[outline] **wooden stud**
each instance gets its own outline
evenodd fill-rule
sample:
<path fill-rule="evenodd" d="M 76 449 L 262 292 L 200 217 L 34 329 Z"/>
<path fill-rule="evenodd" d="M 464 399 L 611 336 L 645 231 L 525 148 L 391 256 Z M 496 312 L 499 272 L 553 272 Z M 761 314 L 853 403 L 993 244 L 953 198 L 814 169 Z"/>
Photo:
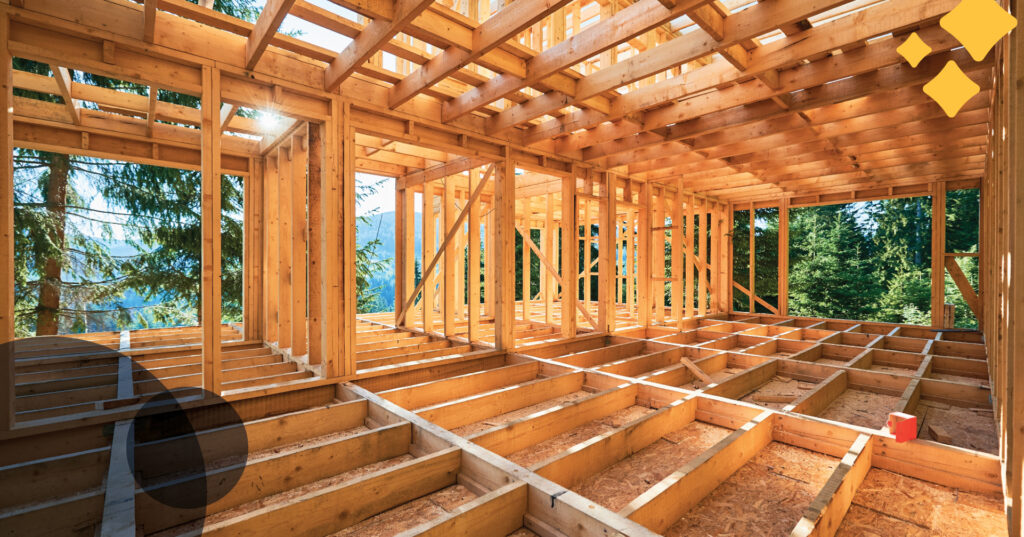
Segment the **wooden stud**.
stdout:
<path fill-rule="evenodd" d="M 14 143 L 13 102 L 13 72 L 12 57 L 9 46 L 10 40 L 10 18 L 5 14 L 0 17 L 0 151 L 4 156 L 0 171 L 0 281 L 7 282 L 0 289 L 0 371 L 0 385 L 4 393 L 0 401 L 0 430 L 10 430 L 15 424 L 15 375 L 14 371 L 15 307 L 14 286 L 9 283 L 15 281 L 14 179 L 13 160 Z"/>
<path fill-rule="evenodd" d="M 945 211 L 946 205 L 946 190 L 943 182 L 935 182 L 932 188 L 932 218 L 931 225 L 932 255 L 931 308 L 932 326 L 936 328 L 952 328 L 943 325 L 943 315 L 945 300 L 945 240 L 946 215 Z"/>
<path fill-rule="evenodd" d="M 292 233 L 290 241 L 292 265 L 291 278 L 291 319 L 292 323 L 291 352 L 293 357 L 304 356 L 309 352 L 306 341 L 307 333 L 307 273 L 308 269 L 307 256 L 307 188 L 308 148 L 307 141 L 308 131 L 302 135 L 295 135 L 292 140 L 292 153 L 291 196 L 291 209 L 292 213 L 291 226 Z"/>
<path fill-rule="evenodd" d="M 203 138 L 202 201 L 202 271 L 201 314 L 203 337 L 203 389 L 214 394 L 219 394 L 221 390 L 221 339 L 220 335 L 221 315 L 221 178 L 220 170 L 221 150 L 221 136 L 218 118 L 221 96 L 220 69 L 203 67 L 203 91 L 201 107 L 203 116 L 202 133 Z"/>
<path fill-rule="evenodd" d="M 561 223 L 560 227 L 561 239 L 561 299 L 560 304 L 561 334 L 563 338 L 576 337 L 576 303 L 578 303 L 578 285 L 579 241 L 578 210 L 576 198 L 576 174 L 575 169 L 573 174 L 561 178 Z"/>
<path fill-rule="evenodd" d="M 293 177 L 296 167 L 293 161 L 295 154 L 292 149 L 281 146 L 277 149 L 279 166 L 278 171 L 279 187 L 277 200 L 281 207 L 279 214 L 279 282 L 278 307 L 279 333 L 278 346 L 283 349 L 289 349 L 294 345 L 292 323 L 299 321 L 293 318 L 292 296 L 293 292 L 293 276 L 297 269 L 292 245 L 293 235 L 292 231 L 294 215 L 292 207 L 294 194 Z"/>
<path fill-rule="evenodd" d="M 306 240 L 308 244 L 308 357 L 309 365 L 320 365 L 323 360 L 323 310 L 324 306 L 323 281 L 323 251 L 321 236 L 324 223 L 322 199 L 325 164 L 323 125 L 310 122 L 307 127 L 308 139 L 308 222 L 306 234 Z"/>
<path fill-rule="evenodd" d="M 479 339 L 479 332 L 481 307 L 480 298 L 481 285 L 480 276 L 480 235 L 481 231 L 480 212 L 481 202 L 469 204 L 468 231 L 468 301 L 468 327 L 467 338 L 471 343 Z M 475 169 L 469 171 L 469 191 L 475 190 L 479 179 L 479 171 Z"/>
<path fill-rule="evenodd" d="M 514 245 L 515 185 L 515 167 L 512 161 L 506 160 L 495 165 L 495 192 L 494 196 L 495 226 L 494 232 L 495 256 L 495 300 L 494 304 L 495 348 L 499 350 L 514 348 L 514 309 L 515 287 L 514 260 L 515 256 Z"/>

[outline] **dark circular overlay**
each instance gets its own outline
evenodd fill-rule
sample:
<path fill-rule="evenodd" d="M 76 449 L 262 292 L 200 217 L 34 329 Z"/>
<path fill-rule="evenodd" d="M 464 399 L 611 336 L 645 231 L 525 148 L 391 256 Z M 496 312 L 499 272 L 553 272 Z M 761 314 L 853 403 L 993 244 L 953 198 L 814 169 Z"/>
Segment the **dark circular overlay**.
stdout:
<path fill-rule="evenodd" d="M 201 529 L 209 506 L 225 497 L 241 479 L 248 458 L 248 439 L 242 419 L 233 405 L 217 395 L 201 389 L 201 352 L 195 351 L 195 356 L 184 357 L 184 352 L 169 353 L 169 359 L 150 360 L 152 371 L 136 360 L 131 361 L 134 391 L 133 400 L 120 401 L 112 405 L 141 405 L 131 420 L 126 449 L 129 467 L 141 492 L 153 500 L 144 502 L 147 509 L 167 510 L 166 516 L 153 517 L 171 525 L 189 524 L 190 529 Z M 73 363 L 79 366 L 119 363 L 126 355 L 94 342 L 67 337 L 47 337 L 26 339 L 0 344 L 0 359 L 11 359 L 21 343 L 32 343 L 34 355 L 74 355 Z M 143 528 L 148 533 L 168 528 Z M 120 453 L 119 446 L 112 446 L 111 454 Z M 114 426 L 105 429 L 112 434 Z M 115 442 L 119 435 L 112 435 Z"/>

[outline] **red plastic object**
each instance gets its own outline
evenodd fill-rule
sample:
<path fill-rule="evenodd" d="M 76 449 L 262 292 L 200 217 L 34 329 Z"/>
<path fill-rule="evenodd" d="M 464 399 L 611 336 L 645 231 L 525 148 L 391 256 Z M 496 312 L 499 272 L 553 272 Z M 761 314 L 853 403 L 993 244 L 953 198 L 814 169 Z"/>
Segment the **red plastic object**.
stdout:
<path fill-rule="evenodd" d="M 902 443 L 917 437 L 917 429 L 916 416 L 899 412 L 891 412 L 889 416 L 887 423 L 890 434 L 895 436 L 896 441 Z"/>

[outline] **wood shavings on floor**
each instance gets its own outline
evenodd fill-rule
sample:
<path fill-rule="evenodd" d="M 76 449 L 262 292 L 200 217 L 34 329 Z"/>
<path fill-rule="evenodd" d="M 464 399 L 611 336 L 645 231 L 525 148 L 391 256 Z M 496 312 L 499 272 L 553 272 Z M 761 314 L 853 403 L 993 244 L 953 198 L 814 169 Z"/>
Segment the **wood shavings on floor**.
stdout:
<path fill-rule="evenodd" d="M 899 401 L 899 397 L 853 389 L 847 389 L 841 394 L 827 407 L 818 416 L 822 418 L 873 429 L 884 427 L 889 413 L 895 411 Z"/>
<path fill-rule="evenodd" d="M 997 493 L 987 494 L 963 491 L 930 483 L 878 469 L 871 469 L 858 489 L 851 507 L 835 536 L 840 537 L 999 537 L 1007 535 L 1006 519 L 1002 507 L 1002 497 Z"/>
<path fill-rule="evenodd" d="M 629 457 L 589 477 L 571 490 L 613 511 L 619 511 L 635 498 L 665 477 L 671 474 L 730 434 L 731 430 L 702 422 L 696 421 L 668 434 Z"/>
<path fill-rule="evenodd" d="M 711 535 L 716 536 L 772 537 L 789 535 L 807 507 L 813 500 L 839 463 L 839 459 L 773 441 L 707 496 L 663 534 L 667 537 L 682 537 Z"/>
<path fill-rule="evenodd" d="M 475 499 L 477 495 L 461 485 L 454 485 L 386 511 L 331 535 L 333 537 L 389 537 L 418 526 L 451 512 L 458 507 Z"/>

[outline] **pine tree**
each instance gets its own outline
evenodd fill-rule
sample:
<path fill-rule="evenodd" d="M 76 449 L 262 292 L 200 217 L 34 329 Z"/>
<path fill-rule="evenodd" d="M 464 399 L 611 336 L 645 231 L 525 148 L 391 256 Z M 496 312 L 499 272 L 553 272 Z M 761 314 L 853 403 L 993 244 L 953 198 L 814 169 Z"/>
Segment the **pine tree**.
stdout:
<path fill-rule="evenodd" d="M 867 239 L 857 219 L 856 209 L 847 205 L 803 208 L 791 211 L 791 222 L 793 227 L 791 252 L 794 260 L 790 280 L 790 308 L 794 315 L 866 319 L 874 309 L 880 289 L 872 270 Z"/>

